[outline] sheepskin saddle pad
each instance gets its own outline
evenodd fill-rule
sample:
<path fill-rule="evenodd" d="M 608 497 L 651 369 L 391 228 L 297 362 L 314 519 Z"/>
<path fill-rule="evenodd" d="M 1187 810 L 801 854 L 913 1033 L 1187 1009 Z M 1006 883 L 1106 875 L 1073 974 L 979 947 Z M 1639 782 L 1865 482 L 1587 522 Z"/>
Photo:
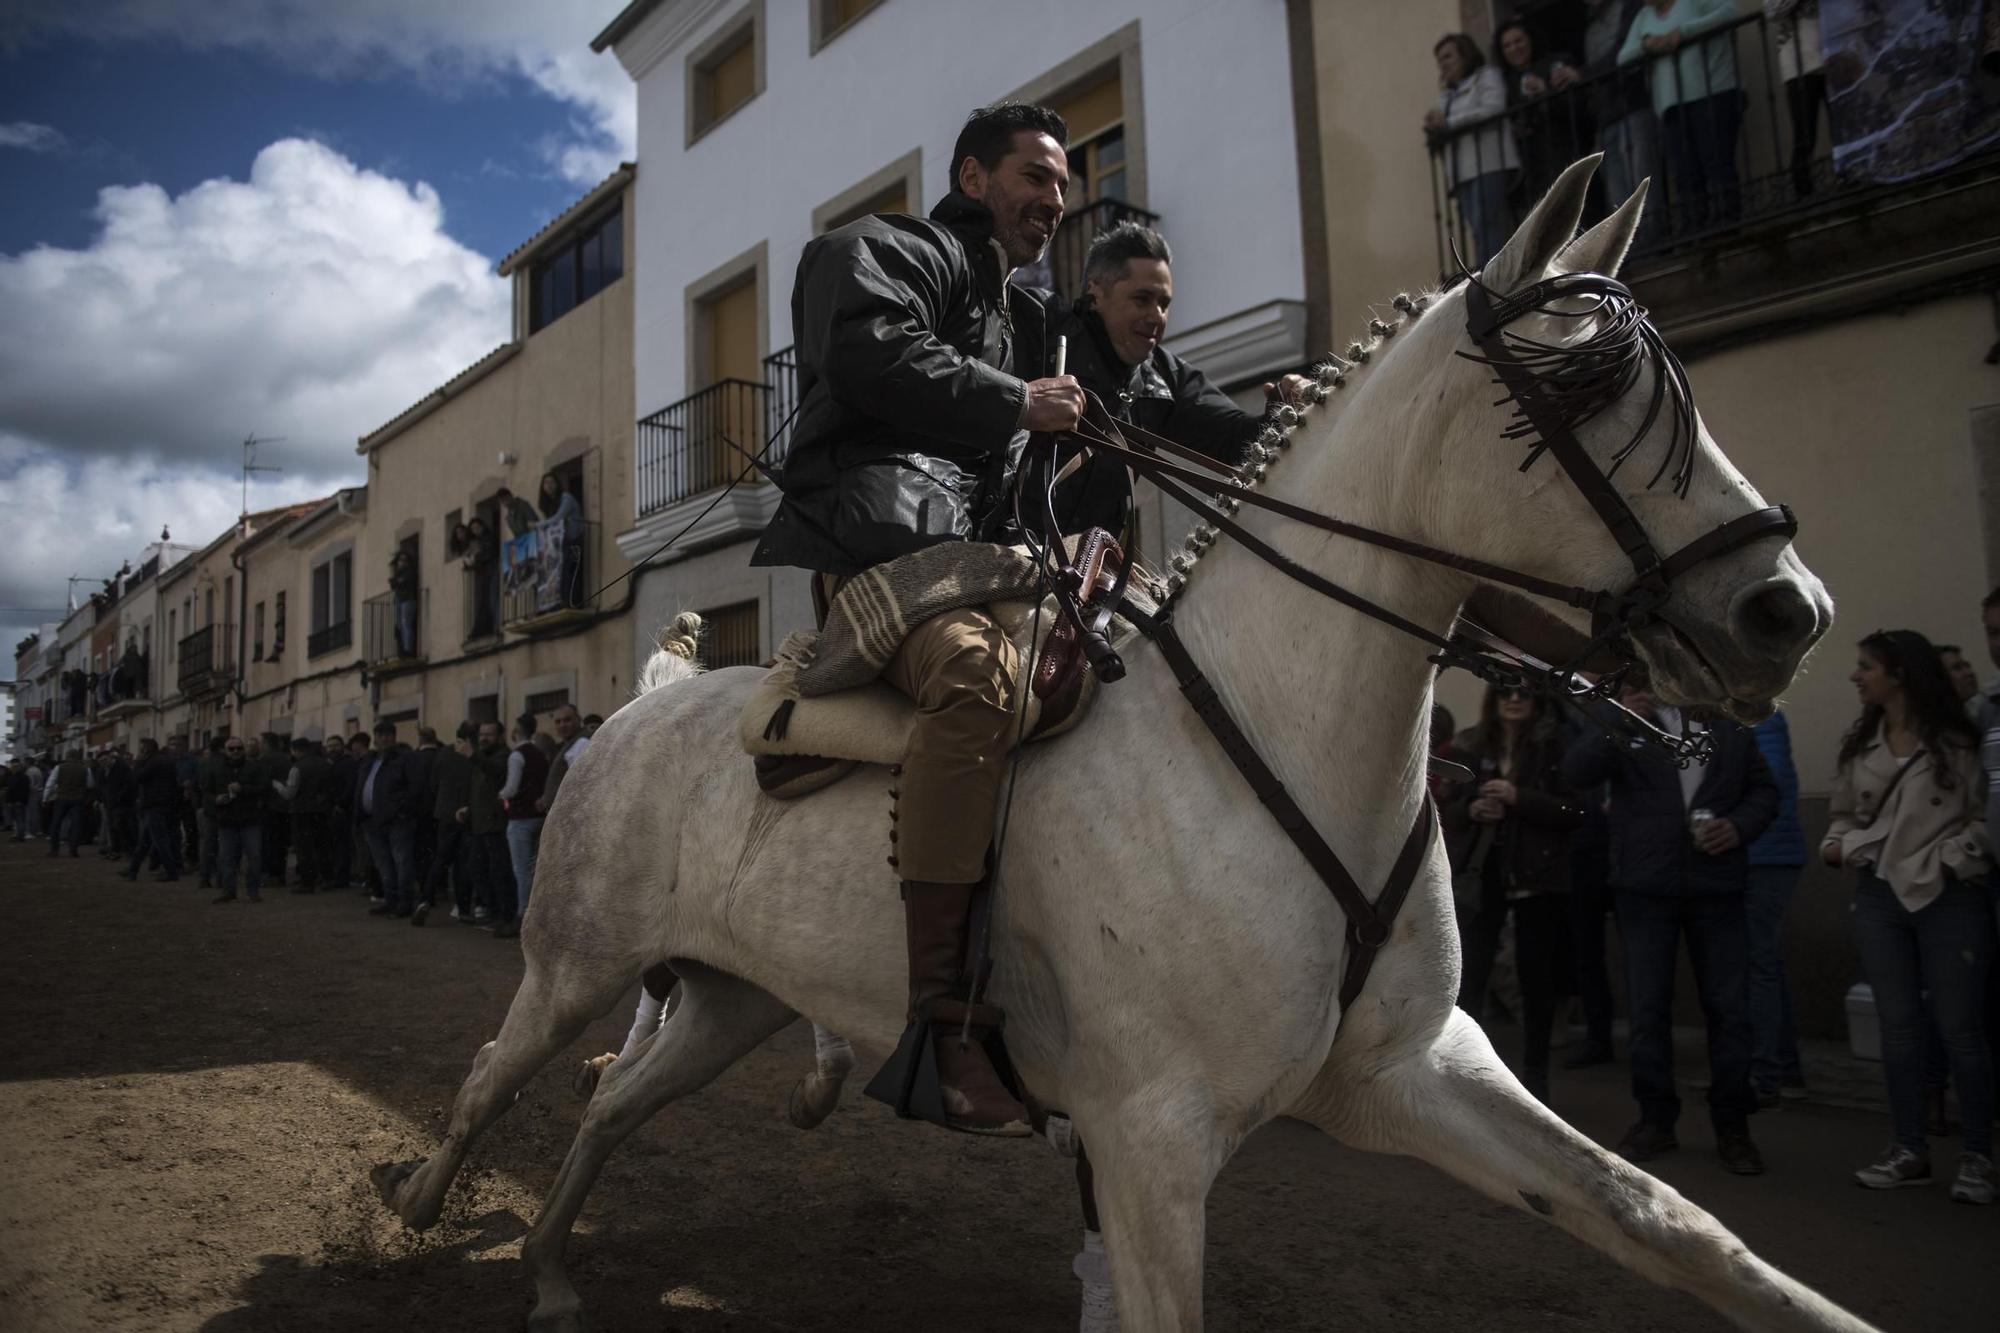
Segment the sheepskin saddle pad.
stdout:
<path fill-rule="evenodd" d="M 983 606 L 1014 644 L 1023 663 L 1040 659 L 1061 617 L 1051 596 L 1036 611 L 1036 566 L 1024 548 L 955 541 L 926 548 L 872 568 L 844 583 L 834 598 L 823 631 L 794 633 L 785 640 L 764 680 L 747 700 L 739 719 L 739 737 L 745 751 L 756 759 L 760 785 L 769 795 L 791 799 L 832 784 L 864 764 L 896 765 L 903 759 L 916 721 L 916 705 L 879 678 L 911 629 L 939 615 L 970 606 Z M 1085 713 L 1099 682 L 1080 661 L 1068 686 L 1043 699 L 1024 681 L 1015 694 L 1028 741 L 1048 738 L 1075 727 Z"/>

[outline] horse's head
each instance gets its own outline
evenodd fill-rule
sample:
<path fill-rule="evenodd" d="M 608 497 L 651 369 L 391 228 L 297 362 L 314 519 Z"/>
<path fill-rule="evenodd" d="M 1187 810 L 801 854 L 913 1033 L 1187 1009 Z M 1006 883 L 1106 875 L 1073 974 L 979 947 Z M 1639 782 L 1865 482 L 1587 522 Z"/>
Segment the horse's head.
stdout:
<path fill-rule="evenodd" d="M 1536 598 L 1532 612 L 1519 592 L 1489 582 L 1473 597 L 1471 612 L 1538 654 L 1558 662 L 1629 614 L 1624 635 L 1651 669 L 1655 691 L 1666 701 L 1715 709 L 1747 722 L 1765 716 L 1833 615 L 1824 586 L 1792 551 L 1789 527 L 1766 511 L 1765 500 L 1732 465 L 1699 419 L 1677 362 L 1620 287 L 1598 280 L 1615 276 L 1638 228 L 1645 188 L 1587 233 L 1575 236 L 1596 158 L 1571 165 L 1486 268 L 1427 310 L 1421 326 L 1427 337 L 1455 342 L 1440 403 L 1447 415 L 1439 464 L 1454 477 L 1438 502 L 1446 530 L 1467 534 L 1458 549 L 1555 583 L 1620 594 L 1624 604 L 1611 616 Z M 1665 571 L 1641 574 L 1656 559 Z"/>

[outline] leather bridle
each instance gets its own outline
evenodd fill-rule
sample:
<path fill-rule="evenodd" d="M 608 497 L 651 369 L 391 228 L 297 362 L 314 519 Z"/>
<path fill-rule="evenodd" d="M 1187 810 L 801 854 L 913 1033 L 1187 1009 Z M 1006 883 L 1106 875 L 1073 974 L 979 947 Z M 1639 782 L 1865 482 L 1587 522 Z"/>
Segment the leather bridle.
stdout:
<path fill-rule="evenodd" d="M 1071 439 L 1088 451 L 1112 456 L 1205 520 L 1194 541 L 1201 548 L 1225 533 L 1288 578 L 1434 647 L 1433 663 L 1466 668 L 1492 683 L 1537 683 L 1544 693 L 1568 703 L 1611 696 L 1624 669 L 1588 685 L 1576 671 L 1595 651 L 1660 618 L 1673 581 L 1701 564 L 1767 536 L 1795 536 L 1797 521 L 1785 505 L 1767 507 L 1728 521 L 1662 559 L 1611 477 L 1666 410 L 1673 414 L 1668 463 L 1686 430 L 1692 452 L 1693 413 L 1684 373 L 1628 290 L 1607 276 L 1586 273 L 1555 276 L 1498 301 L 1473 277 L 1466 292 L 1468 333 L 1507 394 L 1518 420 L 1505 434 L 1535 442 L 1523 470 L 1542 452 L 1552 453 L 1633 565 L 1634 580 L 1620 592 L 1574 587 L 1345 521 L 1271 497 L 1241 483 L 1238 471 L 1140 427 L 1114 421 L 1094 396 Z M 1425 797 L 1383 888 L 1372 903 L 1233 718 L 1175 630 L 1172 607 L 1186 580 L 1173 583 L 1157 608 L 1138 607 L 1124 594 L 1124 574 L 1107 598 L 1069 563 L 1052 501 L 1060 473 L 1051 458 L 1038 508 L 1038 555 L 1048 564 L 1062 613 L 1084 637 L 1093 670 L 1107 682 L 1125 674 L 1122 662 L 1102 635 L 1113 607 L 1157 645 L 1192 708 L 1335 900 L 1346 918 L 1347 955 L 1338 994 L 1344 1021 L 1426 860 L 1436 821 L 1433 802 Z M 1439 634 L 1299 564 L 1232 517 L 1246 503 L 1312 527 L 1590 612 L 1594 637 L 1569 666 L 1553 666 Z M 1531 312 L 1562 316 L 1551 303 L 1582 298 L 1613 322 L 1619 338 L 1592 347 L 1568 368 L 1556 361 L 1567 349 L 1517 338 L 1526 355 L 1511 346 L 1506 326 Z M 1609 470 L 1601 469 L 1576 437 L 1576 428 L 1628 391 L 1648 362 L 1657 373 L 1646 421 Z M 1683 765 L 1706 756 L 1711 732 L 1671 737 L 1627 711 L 1627 722 Z M 1020 516 L 1025 466 L 1016 472 L 1015 515 Z M 1261 445 L 1249 475 L 1259 478 L 1269 459 Z M 1690 468 L 1684 463 L 1675 486 L 1684 495 Z"/>

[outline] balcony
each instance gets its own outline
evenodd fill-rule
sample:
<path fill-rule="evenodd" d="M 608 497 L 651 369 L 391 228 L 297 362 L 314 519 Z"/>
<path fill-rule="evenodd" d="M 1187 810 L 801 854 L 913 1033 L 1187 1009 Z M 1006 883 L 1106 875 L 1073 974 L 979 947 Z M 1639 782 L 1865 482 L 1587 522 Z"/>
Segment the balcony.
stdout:
<path fill-rule="evenodd" d="M 186 698 L 197 699 L 224 692 L 235 683 L 235 627 L 227 622 L 205 627 L 180 639 L 177 648 L 177 681 L 180 692 Z"/>
<path fill-rule="evenodd" d="M 399 628 L 394 594 L 383 593 L 363 603 L 363 659 L 370 671 L 376 674 L 392 674 L 401 669 L 422 664 L 426 659 L 424 636 L 428 607 L 428 590 L 418 589 L 407 622 Z"/>
<path fill-rule="evenodd" d="M 773 422 L 769 409 L 774 396 L 771 384 L 727 378 L 642 419 L 637 426 L 637 514 L 642 519 L 689 497 L 725 486 L 748 468 L 743 485 L 761 485 L 764 479 L 749 463 L 763 449 Z M 779 462 L 781 450 L 773 448 L 766 464 Z"/>
<path fill-rule="evenodd" d="M 601 524 L 585 521 L 580 539 L 574 542 L 563 541 L 558 523 L 540 524 L 530 539 L 521 537 L 504 545 L 500 586 L 500 624 L 509 633 L 532 635 L 593 615 L 595 583 L 600 568 L 596 554 Z"/>
<path fill-rule="evenodd" d="M 309 660 L 350 647 L 353 641 L 353 621 L 349 619 L 328 625 L 309 634 L 307 644 L 307 656 Z"/>
<path fill-rule="evenodd" d="M 1837 166 L 1823 100 L 1797 81 L 1788 82 L 1781 61 L 1790 23 L 1755 12 L 1682 44 L 1680 57 L 1648 58 L 1427 137 L 1439 271 L 1454 273 L 1453 246 L 1471 268 L 1485 263 L 1480 234 L 1497 247 L 1571 160 L 1602 148 L 1608 152 L 1585 221 L 1596 222 L 1643 176 L 1652 177 L 1644 219 L 1623 271 L 1681 351 L 1790 321 L 1859 313 L 1939 291 L 1972 289 L 2000 275 L 2000 245 L 1990 221 L 2000 210 L 2000 152 L 1990 149 L 1938 169 L 1892 180 L 1863 153 Z M 1483 208 L 1493 211 L 1490 226 L 1478 226 Z"/>
<path fill-rule="evenodd" d="M 1123 222 L 1133 221 L 1157 230 L 1160 216 L 1119 199 L 1104 198 L 1067 213 L 1050 245 L 1046 259 L 1048 273 L 1044 275 L 1030 271 L 1017 276 L 1031 286 L 1049 286 L 1063 296 L 1072 299 L 1082 294 L 1084 261 L 1091 243 L 1100 235 Z"/>

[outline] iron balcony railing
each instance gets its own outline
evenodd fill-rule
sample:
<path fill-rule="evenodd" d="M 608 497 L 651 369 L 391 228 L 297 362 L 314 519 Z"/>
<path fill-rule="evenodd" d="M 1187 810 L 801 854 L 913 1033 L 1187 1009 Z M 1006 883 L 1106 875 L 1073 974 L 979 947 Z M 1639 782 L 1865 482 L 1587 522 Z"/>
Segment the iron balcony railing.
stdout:
<path fill-rule="evenodd" d="M 1793 38 L 1791 19 L 1771 20 L 1757 11 L 1682 43 L 1677 55 L 1647 55 L 1611 69 L 1582 72 L 1536 96 L 1516 97 L 1505 111 L 1427 132 L 1440 271 L 1453 271 L 1452 246 L 1475 269 L 1508 237 L 1566 165 L 1600 149 L 1606 153 L 1586 222 L 1602 217 L 1645 177 L 1652 178 L 1634 257 L 1692 246 L 1753 222 L 1811 208 L 1866 187 L 1837 180 L 1820 122 L 1824 103 L 1817 80 L 1789 78 L 1779 53 Z"/>
<path fill-rule="evenodd" d="M 350 618 L 326 626 L 309 634 L 307 645 L 307 658 L 311 659 L 349 647 L 353 641 L 353 623 Z"/>
<path fill-rule="evenodd" d="M 1046 260 L 1048 271 L 1046 277 L 1032 270 L 1015 275 L 1029 286 L 1050 286 L 1062 296 L 1073 299 L 1082 294 L 1084 262 L 1091 243 L 1100 235 L 1123 222 L 1133 221 L 1158 230 L 1159 215 L 1116 198 L 1103 198 L 1067 213 L 1050 244 Z"/>
<path fill-rule="evenodd" d="M 427 620 L 428 590 L 419 588 L 409 600 L 408 611 L 404 613 L 394 593 L 384 593 L 368 599 L 363 605 L 363 659 L 371 668 L 404 661 L 421 661 L 425 658 L 424 629 Z"/>
<path fill-rule="evenodd" d="M 235 672 L 235 626 L 225 622 L 208 626 L 181 638 L 177 646 L 177 681 L 180 692 L 186 696 L 196 697 L 221 691 L 232 683 Z"/>
<path fill-rule="evenodd" d="M 585 520 L 577 540 L 561 539 L 554 523 L 538 526 L 532 543 L 508 543 L 503 549 L 499 620 L 505 629 L 524 630 L 547 618 L 567 618 L 589 610 L 598 566 L 596 551 L 601 524 Z"/>
<path fill-rule="evenodd" d="M 761 484 L 764 476 L 749 463 L 764 450 L 771 428 L 772 385 L 740 379 L 724 379 L 639 421 L 636 432 L 637 513 L 641 518 L 688 497 L 728 484 L 747 470 L 743 485 Z M 782 450 L 776 446 L 762 456 L 766 466 L 782 462 Z"/>

